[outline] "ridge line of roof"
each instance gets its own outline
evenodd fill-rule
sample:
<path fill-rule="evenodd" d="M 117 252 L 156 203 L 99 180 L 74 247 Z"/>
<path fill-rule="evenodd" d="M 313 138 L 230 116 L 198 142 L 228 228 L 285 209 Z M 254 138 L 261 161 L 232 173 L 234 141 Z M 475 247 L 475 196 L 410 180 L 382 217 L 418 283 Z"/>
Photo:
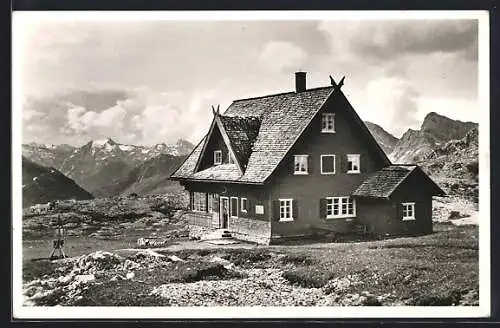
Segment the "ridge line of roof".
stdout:
<path fill-rule="evenodd" d="M 324 87 L 319 87 L 307 89 L 305 91 L 299 92 L 291 91 L 273 94 L 244 98 L 237 99 L 233 100 L 233 104 L 235 102 L 250 100 L 259 99 L 268 97 L 279 96 L 289 94 L 295 94 L 302 93 L 310 91 L 314 91 L 322 89 L 333 88 L 333 86 L 322 86 Z"/>

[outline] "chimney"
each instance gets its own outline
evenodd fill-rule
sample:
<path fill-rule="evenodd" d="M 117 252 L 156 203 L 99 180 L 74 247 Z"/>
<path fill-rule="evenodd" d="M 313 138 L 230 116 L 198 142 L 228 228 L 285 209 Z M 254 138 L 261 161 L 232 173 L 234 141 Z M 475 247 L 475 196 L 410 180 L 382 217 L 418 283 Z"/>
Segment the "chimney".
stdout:
<path fill-rule="evenodd" d="M 297 93 L 300 92 L 306 91 L 306 72 L 302 72 L 300 71 L 295 73 L 295 79 L 296 91 Z"/>

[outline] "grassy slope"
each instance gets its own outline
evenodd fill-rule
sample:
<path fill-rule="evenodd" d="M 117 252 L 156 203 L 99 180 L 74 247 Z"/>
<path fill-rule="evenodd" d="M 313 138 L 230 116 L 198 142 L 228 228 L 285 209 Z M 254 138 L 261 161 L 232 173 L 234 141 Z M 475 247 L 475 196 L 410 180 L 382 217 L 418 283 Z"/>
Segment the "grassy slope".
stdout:
<path fill-rule="evenodd" d="M 361 276 L 362 283 L 351 287 L 350 292 L 368 291 L 378 295 L 390 292 L 401 300 L 418 298 L 435 295 L 448 295 L 456 291 L 460 292 L 478 288 L 478 241 L 477 226 L 466 226 L 436 225 L 436 233 L 426 236 L 367 242 L 316 244 L 296 246 L 261 246 L 250 249 L 194 249 L 174 252 L 183 259 L 194 254 L 204 256 L 216 253 L 245 268 L 259 267 L 264 268 L 282 268 L 297 283 L 318 287 L 323 286 L 329 279 L 355 273 Z M 160 298 L 142 298 L 136 295 L 145 295 L 153 288 L 170 280 L 169 274 L 161 267 L 138 276 L 145 282 L 121 281 L 115 282 L 107 281 L 87 293 L 83 301 L 87 305 L 105 305 L 98 302 L 106 301 L 106 305 L 165 305 Z M 42 264 L 35 262 L 26 261 L 23 277 L 30 278 L 52 272 L 51 263 Z M 288 261 L 277 261 L 276 255 L 281 253 L 287 255 Z M 109 244 L 107 250 L 112 250 L 119 245 Z M 104 244 L 96 245 L 99 249 L 106 249 Z M 90 245 L 93 240 L 86 239 Z"/>

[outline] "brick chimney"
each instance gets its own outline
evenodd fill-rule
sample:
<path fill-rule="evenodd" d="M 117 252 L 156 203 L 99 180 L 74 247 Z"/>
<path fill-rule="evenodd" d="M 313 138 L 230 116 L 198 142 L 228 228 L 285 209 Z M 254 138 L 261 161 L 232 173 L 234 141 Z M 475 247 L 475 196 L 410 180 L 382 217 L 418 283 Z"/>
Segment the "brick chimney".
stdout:
<path fill-rule="evenodd" d="M 297 93 L 300 92 L 306 91 L 306 72 L 304 72 L 298 71 L 300 72 L 295 72 L 295 79 L 296 91 Z"/>

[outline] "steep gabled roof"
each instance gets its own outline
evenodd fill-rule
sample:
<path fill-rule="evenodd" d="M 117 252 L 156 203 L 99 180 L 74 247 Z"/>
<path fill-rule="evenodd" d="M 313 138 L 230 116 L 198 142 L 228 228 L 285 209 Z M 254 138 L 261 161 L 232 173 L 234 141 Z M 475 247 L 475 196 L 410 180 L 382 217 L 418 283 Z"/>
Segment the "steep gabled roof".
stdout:
<path fill-rule="evenodd" d="M 419 167 L 415 165 L 391 165 L 376 172 L 362 183 L 352 194 L 353 196 L 384 199 L 389 199 L 391 196 L 397 189 L 411 174 L 419 171 L 423 173 Z M 434 195 L 444 195 L 444 192 L 424 173 L 422 178 L 428 180 L 424 182 L 432 184 Z"/>
<path fill-rule="evenodd" d="M 247 165 L 250 154 L 251 154 L 253 145 L 258 135 L 261 121 L 259 117 L 251 116 L 245 117 L 241 117 L 219 116 L 221 122 L 229 138 L 231 145 L 236 157 L 236 159 L 244 171 Z"/>
<path fill-rule="evenodd" d="M 332 86 L 311 89 L 301 92 L 291 92 L 259 97 L 237 100 L 232 103 L 223 115 L 217 115 L 225 132 L 231 141 L 231 147 L 242 170 L 242 174 L 236 178 L 233 174 L 222 181 L 240 183 L 253 183 L 262 184 L 268 179 L 287 155 L 314 118 L 333 94 L 338 93 L 347 103 L 346 109 L 348 113 L 361 128 L 372 147 L 386 164 L 390 166 L 390 161 L 340 90 Z M 190 157 L 196 157 L 195 159 L 185 162 L 171 177 L 175 179 L 195 179 L 196 167 L 203 146 L 196 148 Z"/>

